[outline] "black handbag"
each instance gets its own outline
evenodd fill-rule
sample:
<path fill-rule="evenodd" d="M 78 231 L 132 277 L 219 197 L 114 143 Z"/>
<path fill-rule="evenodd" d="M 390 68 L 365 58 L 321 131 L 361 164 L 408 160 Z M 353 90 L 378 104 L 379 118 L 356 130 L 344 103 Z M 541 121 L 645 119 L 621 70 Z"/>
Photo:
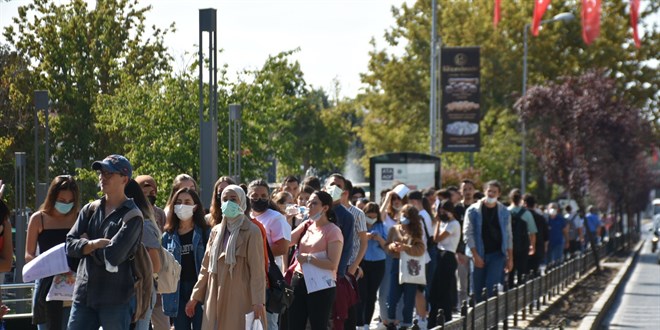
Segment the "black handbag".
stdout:
<path fill-rule="evenodd" d="M 282 314 L 292 303 L 294 299 L 294 291 L 292 287 L 285 282 L 283 274 L 275 262 L 272 252 L 269 246 L 267 244 L 268 255 L 269 259 L 268 278 L 270 286 L 267 290 L 266 310 L 271 313 L 275 313 Z"/>

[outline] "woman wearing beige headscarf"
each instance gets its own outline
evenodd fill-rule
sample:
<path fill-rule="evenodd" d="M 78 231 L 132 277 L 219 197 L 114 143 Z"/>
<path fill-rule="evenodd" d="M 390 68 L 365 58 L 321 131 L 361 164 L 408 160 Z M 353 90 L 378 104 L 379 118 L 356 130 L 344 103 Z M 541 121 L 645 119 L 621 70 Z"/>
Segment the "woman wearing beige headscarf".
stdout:
<path fill-rule="evenodd" d="M 197 281 L 192 292 L 191 299 L 186 306 L 185 312 L 190 317 L 194 316 L 195 306 L 200 302 L 204 304 L 204 312 L 201 329 L 245 329 L 245 314 L 255 312 L 255 318 L 260 319 L 266 329 L 265 308 L 266 276 L 264 270 L 264 249 L 261 231 L 244 213 L 246 206 L 246 197 L 244 191 L 239 186 L 231 185 L 224 189 L 221 197 L 223 218 L 220 224 L 213 227 Z"/>

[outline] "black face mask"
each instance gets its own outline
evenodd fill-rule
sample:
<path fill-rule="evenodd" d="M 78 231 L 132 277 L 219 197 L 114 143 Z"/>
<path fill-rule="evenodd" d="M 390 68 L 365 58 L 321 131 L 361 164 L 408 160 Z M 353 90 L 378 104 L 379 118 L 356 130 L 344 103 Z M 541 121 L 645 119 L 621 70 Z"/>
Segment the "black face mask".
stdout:
<path fill-rule="evenodd" d="M 156 198 L 156 196 L 147 196 L 147 198 L 151 205 L 155 206 Z"/>
<path fill-rule="evenodd" d="M 448 222 L 450 220 L 448 215 L 446 214 L 440 214 L 439 217 L 440 220 L 444 222 Z"/>
<path fill-rule="evenodd" d="M 268 207 L 269 202 L 268 199 L 258 199 L 256 200 L 252 199 L 250 201 L 251 203 L 251 207 L 254 211 L 258 212 L 262 212 L 266 210 Z"/>

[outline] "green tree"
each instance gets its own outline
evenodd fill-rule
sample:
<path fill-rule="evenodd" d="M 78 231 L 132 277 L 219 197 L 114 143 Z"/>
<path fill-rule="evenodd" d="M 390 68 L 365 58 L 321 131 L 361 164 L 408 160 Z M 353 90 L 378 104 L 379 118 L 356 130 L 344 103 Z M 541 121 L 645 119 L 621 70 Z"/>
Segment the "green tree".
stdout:
<path fill-rule="evenodd" d="M 151 8 L 139 8 L 137 0 L 99 0 L 94 8 L 88 8 L 86 1 L 76 0 L 58 6 L 53 0 L 35 0 L 30 4 L 20 7 L 12 25 L 5 27 L 3 35 L 21 56 L 30 59 L 30 71 L 38 78 L 23 97 L 28 99 L 34 89 L 46 89 L 49 93 L 55 115 L 50 124 L 52 132 L 53 170 L 58 173 L 73 169 L 74 160 L 81 160 L 83 165 L 110 152 L 121 152 L 121 150 L 111 150 L 106 142 L 113 138 L 95 129 L 96 119 L 91 109 L 99 95 L 113 95 L 125 78 L 147 83 L 156 81 L 161 74 L 169 72 L 169 56 L 163 43 L 163 37 L 168 31 L 154 27 L 150 32 L 145 25 L 145 15 Z"/>
<path fill-rule="evenodd" d="M 112 149 L 123 150 L 132 163 L 135 175 L 149 174 L 157 181 L 161 192 L 168 190 L 174 177 L 182 172 L 199 179 L 200 170 L 199 159 L 200 138 L 198 109 L 199 105 L 199 87 L 194 66 L 175 77 L 166 77 L 154 82 L 141 82 L 125 79 L 114 95 L 100 95 L 92 111 L 97 120 L 96 128 L 105 135 L 113 136 Z M 222 128 L 227 121 L 227 97 L 225 90 L 221 88 L 218 94 L 219 121 Z M 219 155 L 227 154 L 226 137 L 226 129 L 218 129 Z M 219 174 L 227 170 L 227 157 L 218 157 Z M 223 71 L 219 76 L 219 86 L 225 85 L 226 79 Z M 168 194 L 163 193 L 158 197 L 162 206 Z M 208 100 L 208 84 L 204 89 L 206 102 Z"/>
<path fill-rule="evenodd" d="M 521 91 L 524 25 L 532 20 L 533 1 L 502 1 L 502 20 L 496 30 L 492 24 L 493 1 L 487 0 L 439 0 L 438 24 L 443 46 L 481 46 L 481 73 L 482 149 L 474 158 L 485 179 L 498 178 L 512 186 L 518 186 L 520 166 L 519 114 L 512 107 Z M 384 152 L 409 151 L 428 152 L 429 138 L 428 122 L 431 16 L 431 1 L 418 1 L 411 5 L 403 4 L 400 8 L 392 7 L 395 24 L 384 33 L 385 45 L 379 48 L 374 41 L 367 72 L 361 76 L 367 87 L 361 101 L 364 108 L 364 127 L 359 134 L 365 146 L 365 154 L 361 162 L 366 169 L 369 157 Z M 532 85 L 552 80 L 563 75 L 579 73 L 592 68 L 608 68 L 607 75 L 615 79 L 618 88 L 626 91 L 626 97 L 632 105 L 645 109 L 648 116 L 654 118 L 657 126 L 660 77 L 651 60 L 660 52 L 659 28 L 645 20 L 659 9 L 660 3 L 650 3 L 641 14 L 642 24 L 646 32 L 642 49 L 637 49 L 633 46 L 627 14 L 628 1 L 616 0 L 603 4 L 600 36 L 594 44 L 587 46 L 581 41 L 581 27 L 578 20 L 544 25 L 540 35 L 529 39 L 528 85 Z M 546 19 L 562 12 L 571 11 L 579 17 L 577 1 L 555 2 L 545 15 Z M 444 162 L 463 168 L 468 167 L 468 158 L 463 155 L 443 155 Z M 535 170 L 529 177 L 540 178 L 541 172 Z M 535 169 L 534 160 L 529 159 L 528 168 Z M 532 182 L 529 187 L 538 187 L 541 182 Z"/>
<path fill-rule="evenodd" d="M 348 136 L 341 130 L 347 127 L 341 119 L 342 113 L 331 108 L 324 90 L 310 88 L 305 82 L 303 73 L 297 60 L 293 62 L 288 58 L 296 51 L 287 51 L 268 58 L 262 68 L 255 70 L 247 70 L 243 72 L 238 83 L 231 86 L 232 93 L 230 98 L 233 103 L 240 103 L 243 107 L 243 133 L 242 138 L 243 154 L 243 178 L 266 178 L 266 173 L 275 161 L 277 162 L 277 173 L 280 177 L 290 174 L 302 174 L 309 166 L 325 168 L 336 166 L 339 158 L 345 155 Z"/>

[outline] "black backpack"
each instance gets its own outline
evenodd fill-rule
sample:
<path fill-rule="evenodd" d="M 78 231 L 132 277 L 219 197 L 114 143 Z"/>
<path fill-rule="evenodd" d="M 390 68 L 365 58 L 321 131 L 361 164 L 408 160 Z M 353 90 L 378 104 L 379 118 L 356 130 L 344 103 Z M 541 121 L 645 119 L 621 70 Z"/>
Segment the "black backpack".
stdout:
<path fill-rule="evenodd" d="M 519 211 L 511 214 L 512 220 L 513 248 L 514 254 L 519 254 L 523 253 L 527 254 L 529 247 L 530 243 L 528 230 L 526 221 L 522 219 L 522 215 L 527 211 L 525 208 L 520 208 Z"/>
<path fill-rule="evenodd" d="M 545 218 L 540 214 L 535 211 L 531 210 L 530 211 L 533 216 L 537 229 L 536 239 L 535 256 L 541 259 L 545 258 L 545 244 L 549 239 L 549 230 L 547 222 Z"/>

